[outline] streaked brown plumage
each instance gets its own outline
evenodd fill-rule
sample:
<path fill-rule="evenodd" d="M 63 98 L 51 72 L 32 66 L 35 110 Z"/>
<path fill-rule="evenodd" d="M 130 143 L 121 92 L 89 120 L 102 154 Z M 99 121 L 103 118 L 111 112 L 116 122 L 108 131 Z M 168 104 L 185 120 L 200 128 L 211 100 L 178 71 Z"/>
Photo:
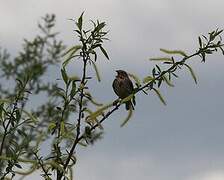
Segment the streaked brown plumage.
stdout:
<path fill-rule="evenodd" d="M 114 81 L 113 82 L 112 86 L 114 91 L 118 97 L 122 99 L 128 96 L 133 93 L 134 88 L 132 82 L 129 78 L 128 74 L 125 71 L 121 70 L 117 70 L 117 75 Z M 134 111 L 134 106 L 132 105 L 135 104 L 134 98 L 133 100 L 133 104 L 131 100 L 125 103 L 126 105 L 126 110 L 129 110 L 131 107 Z"/>

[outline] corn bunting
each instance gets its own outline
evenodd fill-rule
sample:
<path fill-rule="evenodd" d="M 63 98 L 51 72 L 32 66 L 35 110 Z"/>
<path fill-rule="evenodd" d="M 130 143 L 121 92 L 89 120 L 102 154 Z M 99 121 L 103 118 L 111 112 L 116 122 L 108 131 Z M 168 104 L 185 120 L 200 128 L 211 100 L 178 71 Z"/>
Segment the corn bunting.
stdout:
<path fill-rule="evenodd" d="M 134 88 L 132 82 L 129 78 L 128 74 L 125 71 L 121 70 L 117 70 L 117 75 L 113 82 L 112 86 L 114 91 L 118 97 L 122 99 L 128 96 L 133 93 Z M 125 103 L 126 107 L 126 110 L 129 110 L 131 107 L 134 111 L 134 107 L 133 105 L 134 103 L 135 106 L 135 100 L 133 96 L 133 99 L 128 101 Z M 133 102 L 133 103 L 132 105 L 132 100 Z"/>

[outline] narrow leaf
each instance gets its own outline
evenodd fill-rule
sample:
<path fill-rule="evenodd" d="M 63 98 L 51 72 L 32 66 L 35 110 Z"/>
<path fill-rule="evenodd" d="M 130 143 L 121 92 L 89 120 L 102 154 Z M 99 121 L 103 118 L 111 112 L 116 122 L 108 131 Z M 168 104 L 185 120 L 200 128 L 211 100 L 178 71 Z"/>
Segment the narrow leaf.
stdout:
<path fill-rule="evenodd" d="M 217 28 L 216 35 L 217 36 L 223 32 L 223 30 L 220 30 L 220 32 Z"/>
<path fill-rule="evenodd" d="M 80 142 L 80 140 L 78 143 L 80 146 L 87 147 L 87 144 L 83 143 L 85 142 Z"/>
<path fill-rule="evenodd" d="M 92 124 L 92 123 L 96 123 L 101 130 L 103 130 L 103 127 L 99 122 L 97 118 L 92 119 L 88 119 L 88 117 L 85 119 Z M 89 114 L 92 114 L 93 112 L 89 109 L 85 108 L 87 109 L 83 110 Z"/>
<path fill-rule="evenodd" d="M 166 103 L 164 99 L 159 91 L 160 90 L 158 90 L 154 88 L 152 88 L 156 93 L 159 98 L 164 105 L 166 105 Z"/>
<path fill-rule="evenodd" d="M 82 12 L 81 16 L 79 18 L 77 24 L 78 29 L 79 27 L 79 30 L 82 30 L 82 28 L 83 16 L 84 12 Z"/>
<path fill-rule="evenodd" d="M 159 50 L 167 54 L 177 54 L 181 55 L 185 57 L 187 57 L 187 55 L 184 51 L 178 50 L 170 50 L 162 49 L 162 48 Z"/>
<path fill-rule="evenodd" d="M 105 28 L 106 23 L 104 22 L 100 23 L 99 23 L 95 29 L 94 31 L 95 31 L 99 32 L 104 26 Z"/>
<path fill-rule="evenodd" d="M 22 112 L 26 114 L 34 123 L 38 122 L 38 119 L 35 117 L 30 113 L 25 110 L 22 110 Z"/>
<path fill-rule="evenodd" d="M 200 36 L 199 35 L 198 39 L 200 47 L 202 47 L 202 41 Z"/>
<path fill-rule="evenodd" d="M 70 92 L 70 97 L 73 98 L 76 93 L 76 81 L 74 79 L 72 82 L 72 88 Z"/>
<path fill-rule="evenodd" d="M 134 80 L 137 85 L 137 86 L 141 86 L 141 82 L 139 78 L 135 75 L 130 73 L 127 74 Z"/>
<path fill-rule="evenodd" d="M 8 99 L 0 99 L 0 104 L 8 103 L 12 102 Z"/>
<path fill-rule="evenodd" d="M 120 101 L 122 102 L 120 103 L 124 103 L 129 101 L 133 98 L 134 94 L 132 94 L 130 95 Z"/>
<path fill-rule="evenodd" d="M 102 52 L 109 61 L 109 57 L 105 49 L 101 46 L 99 46 Z"/>
<path fill-rule="evenodd" d="M 102 106 L 103 104 L 98 102 L 95 100 L 94 99 L 90 93 L 91 92 L 85 92 L 85 96 L 95 105 L 98 106 Z"/>
<path fill-rule="evenodd" d="M 91 98 L 90 100 L 94 105 L 98 106 L 102 106 L 103 104 L 96 101 L 95 99 Z"/>
<path fill-rule="evenodd" d="M 120 126 L 121 127 L 122 127 L 127 124 L 127 123 L 130 119 L 133 113 L 133 111 L 131 107 L 128 112 L 128 115 L 127 116 Z"/>
<path fill-rule="evenodd" d="M 189 70 L 193 79 L 194 79 L 194 80 L 197 85 L 197 79 L 195 74 L 193 70 L 189 65 L 185 64 L 184 64 Z"/>
<path fill-rule="evenodd" d="M 49 122 L 48 129 L 49 131 L 53 130 L 56 126 L 56 123 L 52 122 L 50 124 Z"/>
<path fill-rule="evenodd" d="M 67 65 L 73 58 L 78 57 L 80 56 L 78 55 L 74 55 L 76 52 L 82 48 L 82 46 L 78 45 L 76 46 L 74 46 L 70 49 L 73 49 L 71 51 L 67 50 L 70 52 L 64 54 L 68 54 L 68 55 L 67 59 L 66 57 L 62 65 L 64 69 Z"/>
<path fill-rule="evenodd" d="M 101 108 L 99 108 L 99 109 L 88 116 L 87 119 L 91 119 L 89 120 L 94 119 L 103 114 L 104 110 L 105 110 L 113 106 L 113 103 L 106 105 Z"/>
<path fill-rule="evenodd" d="M 22 169 L 22 166 L 21 165 L 16 163 L 15 166 L 20 169 Z"/>
<path fill-rule="evenodd" d="M 4 103 L 0 103 L 0 121 L 1 121 L 3 117 L 4 107 Z"/>
<path fill-rule="evenodd" d="M 168 57 L 161 57 L 157 58 L 150 58 L 151 61 L 162 61 L 169 62 L 173 62 L 172 58 Z"/>
<path fill-rule="evenodd" d="M 224 54 L 224 50 L 221 46 L 219 47 L 222 52 L 223 56 Z"/>
<path fill-rule="evenodd" d="M 63 121 L 60 123 L 60 127 L 61 135 L 64 135 L 65 131 L 65 125 Z"/>
<path fill-rule="evenodd" d="M 74 53 L 73 54 L 78 51 L 78 50 L 82 48 L 82 46 L 80 45 L 76 45 L 72 47 L 65 52 L 62 56 L 63 57 L 68 54 L 70 53 Z M 71 54 L 70 55 L 71 57 Z"/>
<path fill-rule="evenodd" d="M 174 86 L 168 78 L 164 75 L 163 74 L 163 78 L 165 82 L 166 82 L 168 86 L 173 87 L 174 87 Z"/>
<path fill-rule="evenodd" d="M 151 76 L 148 76 L 143 79 L 143 83 L 147 83 L 154 80 L 154 79 L 156 79 Z"/>
<path fill-rule="evenodd" d="M 94 61 L 91 61 L 93 65 L 96 75 L 98 81 L 100 82 L 101 80 L 99 72 L 97 67 Z"/>
<path fill-rule="evenodd" d="M 66 85 L 68 81 L 68 77 L 65 69 L 63 68 L 61 70 L 61 74 L 64 82 L 65 82 Z"/>
<path fill-rule="evenodd" d="M 68 65 L 70 61 L 76 57 L 79 57 L 79 55 L 73 55 L 75 56 L 70 56 L 67 58 L 65 60 L 62 65 L 63 69 L 64 68 Z"/>

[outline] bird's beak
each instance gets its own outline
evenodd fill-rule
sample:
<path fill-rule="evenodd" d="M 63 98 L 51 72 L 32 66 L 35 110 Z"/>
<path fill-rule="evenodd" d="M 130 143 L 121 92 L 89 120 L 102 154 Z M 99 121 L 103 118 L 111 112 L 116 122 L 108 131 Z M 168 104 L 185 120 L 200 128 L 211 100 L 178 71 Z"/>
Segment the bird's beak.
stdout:
<path fill-rule="evenodd" d="M 117 74 L 116 75 L 117 78 L 119 74 L 119 70 L 116 70 Z"/>

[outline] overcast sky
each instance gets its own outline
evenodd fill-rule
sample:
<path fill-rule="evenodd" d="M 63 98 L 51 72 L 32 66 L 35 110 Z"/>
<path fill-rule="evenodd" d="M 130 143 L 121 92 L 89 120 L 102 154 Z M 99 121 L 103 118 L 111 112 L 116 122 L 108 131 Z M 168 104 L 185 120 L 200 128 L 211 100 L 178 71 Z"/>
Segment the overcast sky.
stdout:
<path fill-rule="evenodd" d="M 156 96 L 138 95 L 136 109 L 133 117 L 125 128 L 120 128 L 121 120 L 125 115 L 124 107 L 120 108 L 120 112 L 116 112 L 105 124 L 105 134 L 104 139 L 85 149 L 80 149 L 78 153 L 78 162 L 75 172 L 76 180 L 134 180 L 139 179 L 162 180 L 224 180 L 224 124 L 223 115 L 224 103 L 223 99 L 224 79 L 224 57 L 218 54 L 209 57 L 204 65 L 197 57 L 191 61 L 197 75 L 199 83 L 195 85 L 188 71 L 179 72 L 180 78 L 175 83 L 175 88 L 163 87 L 162 92 L 167 102 L 167 106 L 163 106 Z M 16 0 L 0 0 L 0 46 L 5 47 L 14 55 L 21 47 L 21 39 L 30 38 L 38 33 L 36 24 L 39 19 L 47 13 L 55 13 L 57 17 L 57 30 L 61 32 L 60 36 L 68 46 L 74 44 L 73 23 L 67 19 L 78 17 L 85 10 L 85 20 L 94 19 L 105 20 L 110 31 L 109 40 L 106 44 L 111 60 L 108 62 L 101 57 L 99 67 L 104 75 L 102 82 L 95 85 L 95 95 L 102 101 L 110 101 L 116 97 L 111 88 L 111 83 L 115 75 L 115 69 L 124 69 L 141 77 L 148 74 L 154 64 L 147 59 L 161 55 L 158 48 L 177 49 L 186 50 L 187 53 L 193 53 L 198 46 L 197 37 L 217 28 L 224 28 L 224 0 L 218 0 L 85 0 Z M 33 180 L 41 178 L 34 175 Z"/>

